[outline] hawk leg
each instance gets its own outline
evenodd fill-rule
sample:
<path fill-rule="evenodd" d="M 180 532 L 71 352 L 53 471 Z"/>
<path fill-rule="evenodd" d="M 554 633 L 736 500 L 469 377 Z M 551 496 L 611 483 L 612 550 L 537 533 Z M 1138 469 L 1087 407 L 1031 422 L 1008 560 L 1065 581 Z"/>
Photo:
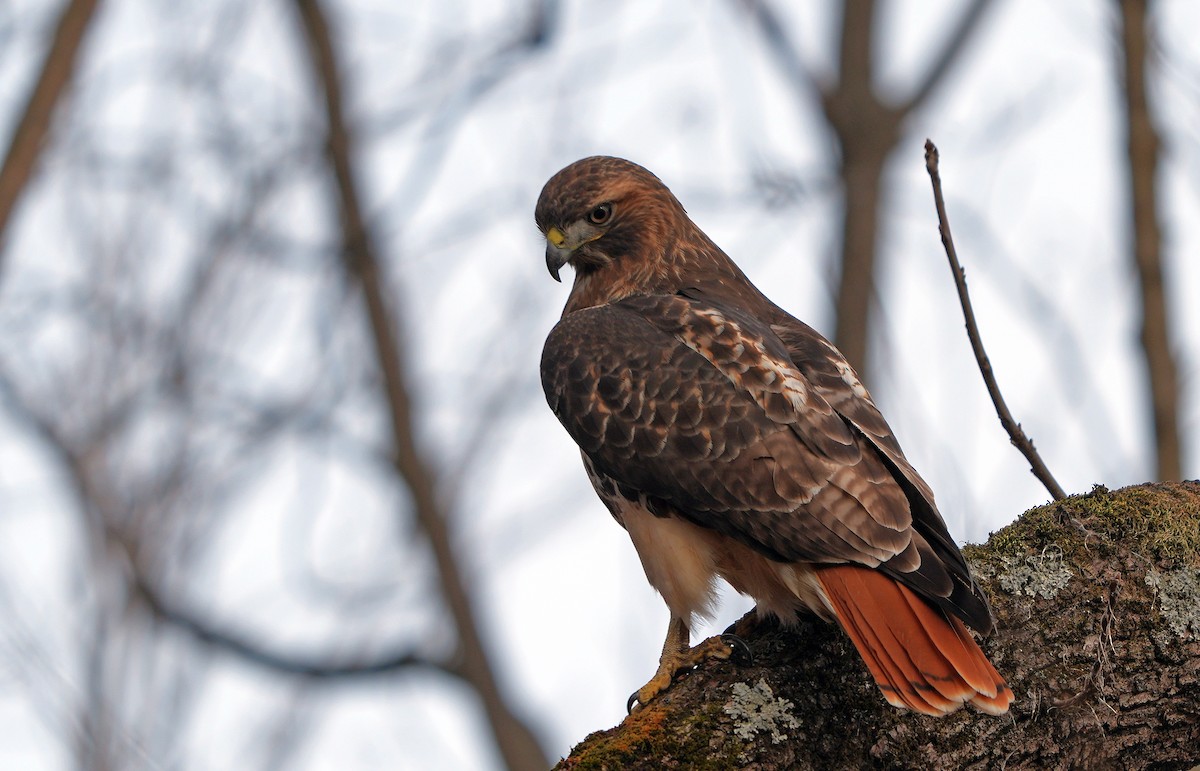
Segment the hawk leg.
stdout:
<path fill-rule="evenodd" d="M 681 673 L 688 671 L 710 659 L 726 660 L 732 658 L 736 661 L 749 663 L 751 659 L 750 649 L 742 639 L 732 634 L 724 634 L 708 638 L 695 646 L 690 646 L 690 631 L 684 619 L 672 616 L 656 673 L 647 683 L 631 695 L 627 703 L 627 711 L 631 713 L 636 705 L 644 706 L 670 687 L 675 677 Z"/>

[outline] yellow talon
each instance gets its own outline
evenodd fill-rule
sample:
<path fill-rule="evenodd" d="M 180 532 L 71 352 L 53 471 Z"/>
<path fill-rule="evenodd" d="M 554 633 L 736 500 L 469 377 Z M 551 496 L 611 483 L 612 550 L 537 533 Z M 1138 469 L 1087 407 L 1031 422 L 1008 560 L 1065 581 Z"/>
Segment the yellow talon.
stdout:
<path fill-rule="evenodd" d="M 672 619 L 657 671 L 647 683 L 632 694 L 627 702 L 627 712 L 632 712 L 636 705 L 644 706 L 669 688 L 676 676 L 688 671 L 710 659 L 727 660 L 734 656 L 749 661 L 749 649 L 745 642 L 733 635 L 727 634 L 711 637 L 693 647 L 689 647 L 689 632 L 682 619 Z"/>

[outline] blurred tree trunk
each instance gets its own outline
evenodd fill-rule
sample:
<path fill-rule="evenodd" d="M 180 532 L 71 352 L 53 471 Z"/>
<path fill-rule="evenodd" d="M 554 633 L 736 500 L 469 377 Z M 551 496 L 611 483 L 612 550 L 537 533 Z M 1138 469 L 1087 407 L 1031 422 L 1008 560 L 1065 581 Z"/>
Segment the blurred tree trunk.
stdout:
<path fill-rule="evenodd" d="M 60 17 L 41 69 L 19 121 L 16 126 L 0 172 L 0 265 L 3 260 L 6 228 L 20 195 L 31 178 L 51 123 L 55 106 L 66 89 L 74 72 L 76 57 L 95 10 L 96 0 L 71 0 L 65 7 Z"/>
<path fill-rule="evenodd" d="M 840 151 L 843 220 L 839 279 L 835 299 L 836 326 L 833 340 L 869 385 L 871 315 L 881 219 L 885 210 L 882 187 L 886 162 L 904 136 L 903 122 L 915 110 L 923 106 L 956 65 L 992 0 L 974 0 L 965 8 L 932 56 L 927 70 L 906 98 L 895 100 L 877 90 L 872 49 L 879 31 L 875 0 L 846 0 L 841 4 L 838 68 L 833 85 L 821 87 L 806 70 L 793 39 L 765 0 L 748 0 L 744 2 L 801 100 L 817 99 Z"/>
<path fill-rule="evenodd" d="M 546 768 L 547 761 L 528 725 L 514 716 L 497 686 L 453 549 L 435 484 L 459 467 L 429 470 L 413 438 L 400 345 L 381 273 L 366 239 L 336 83 L 330 91 L 328 155 L 337 184 L 329 203 L 342 206 L 346 280 L 328 276 L 325 243 L 312 246 L 315 261 L 293 260 L 295 223 L 267 213 L 282 194 L 308 189 L 310 137 L 278 130 L 280 113 L 242 123 L 232 119 L 264 92 L 223 89 L 241 74 L 229 53 L 246 44 L 228 32 L 255 15 L 240 3 L 197 4 L 182 17 L 205 28 L 184 42 L 172 26 L 154 27 L 155 44 L 116 77 L 87 78 L 87 103 L 102 106 L 98 114 L 65 109 L 85 35 L 96 35 L 96 0 L 62 0 L 48 19 L 43 67 L 33 71 L 0 175 L 0 252 L 21 212 L 18 205 L 44 174 L 54 214 L 30 221 L 61 223 L 62 233 L 37 231 L 37 249 L 58 245 L 16 265 L 4 284 L 6 345 L 0 352 L 0 406 L 29 446 L 30 464 L 54 469 L 43 485 L 69 497 L 71 534 L 54 533 L 69 565 L 47 560 L 13 584 L 0 584 L 0 640 L 13 649 L 11 673 L 77 768 L 91 769 L 162 768 L 195 759 L 193 728 L 228 653 L 281 678 L 262 684 L 270 705 L 246 728 L 247 742 L 232 731 L 221 736 L 247 767 L 270 768 L 309 740 L 297 728 L 311 704 L 327 704 L 311 685 L 336 680 L 388 689 L 394 672 L 420 670 L 474 686 L 510 768 Z M 345 437 L 333 416 L 361 387 L 344 359 L 325 365 L 347 280 L 362 288 L 377 328 L 376 347 L 364 353 L 388 378 L 384 402 L 393 408 L 394 460 L 426 525 L 410 551 L 433 547 L 457 637 L 440 647 L 408 628 L 382 649 L 361 639 L 388 625 L 377 588 L 331 589 L 301 566 L 292 585 L 302 598 L 351 621 L 317 649 L 293 645 L 263 630 L 277 620 L 266 606 L 234 621 L 219 607 L 220 526 L 243 517 L 236 500 L 255 484 L 279 444 L 344 442 L 346 466 L 378 470 L 375 442 Z M 335 300 L 314 311 L 316 372 L 295 375 L 281 394 L 270 386 L 237 392 L 259 375 L 230 364 L 281 274 L 299 305 L 328 285 Z M 496 49 L 466 81 L 468 96 L 483 94 L 546 39 L 537 8 L 513 39 L 488 29 Z M 140 116 L 114 130 L 128 155 L 111 145 L 102 107 L 117 95 L 145 87 L 165 106 L 143 125 Z M 7 512 L 57 528 L 55 505 L 21 499 L 6 485 Z M 207 128 L 194 138 L 170 108 L 181 95 Z M 65 606 L 21 608 L 26 594 L 40 598 L 43 583 L 65 593 Z M 318 516 L 303 503 L 287 506 L 289 536 Z M 52 324 L 70 330 L 71 345 L 49 345 L 37 334 Z M 314 53 L 332 64 L 332 48 L 318 12 Z M 221 189 L 210 206 L 189 195 L 199 181 Z M 413 603 L 439 603 L 436 581 L 411 593 Z M 265 345 L 273 351 L 294 345 L 295 327 Z M 152 123 L 171 140 L 134 143 Z M 0 13 L 0 38 L 13 41 L 12 14 Z M 248 53 L 256 65 L 271 59 L 266 49 Z M 484 389 L 477 393 L 488 406 L 501 404 Z M 495 412 L 480 411 L 489 426 L 497 423 Z M 30 265 L 46 267 L 45 275 L 31 277 Z M 348 627 L 363 618 L 372 631 Z M 453 100 L 462 115 L 469 100 Z M 26 26 L 44 26 L 39 13 Z"/>
<path fill-rule="evenodd" d="M 445 511 L 436 493 L 438 487 L 433 465 L 426 460 L 416 441 L 399 321 L 391 308 L 382 267 L 364 217 L 358 192 L 361 188 L 352 165 L 354 152 L 342 105 L 342 71 L 324 9 L 317 0 L 296 0 L 303 21 L 314 72 L 323 91 L 327 114 L 329 135 L 327 149 L 341 214 L 342 254 L 347 278 L 361 287 L 390 416 L 396 472 L 411 493 L 416 521 L 430 543 L 443 600 L 454 623 L 458 639 L 455 673 L 475 690 L 481 701 L 498 750 L 508 768 L 517 771 L 545 769 L 549 764 L 532 731 L 511 709 L 501 691 L 479 629 L 476 612 L 452 540 Z"/>
<path fill-rule="evenodd" d="M 88 643 L 82 650 L 81 662 L 85 708 L 80 710 L 72 739 L 76 763 L 82 768 L 99 770 L 111 767 L 122 734 L 112 706 L 104 697 L 108 689 L 104 657 L 111 622 L 120 615 L 124 593 L 120 580 L 109 573 L 106 556 L 108 541 L 102 527 L 96 526 L 104 517 L 90 505 L 80 459 L 66 452 L 66 444 L 47 421 L 32 419 L 33 413 L 16 410 L 18 417 L 25 418 L 51 449 L 57 451 L 73 473 L 69 475 L 88 524 L 89 575 L 97 579 L 92 587 L 99 600 L 94 613 L 85 623 L 89 626 Z M 71 0 L 63 7 L 27 100 L 15 126 L 0 171 L 0 267 L 5 263 L 8 227 L 18 202 L 32 179 L 52 126 L 55 109 L 71 84 L 80 48 L 94 16 L 97 0 Z M 1 390 L 13 402 L 12 384 L 1 375 Z"/>
<path fill-rule="evenodd" d="M 1121 11 L 1123 74 L 1131 214 L 1133 259 L 1139 282 L 1141 306 L 1141 341 L 1150 389 L 1150 404 L 1156 451 L 1156 477 L 1163 480 L 1182 479 L 1182 463 L 1179 431 L 1177 370 L 1172 351 L 1167 296 L 1165 290 L 1156 184 L 1157 178 L 1159 140 L 1149 109 L 1146 84 L 1149 40 L 1146 25 L 1149 0 L 1117 0 Z"/>
<path fill-rule="evenodd" d="M 1017 696 L 1008 714 L 997 718 L 967 708 L 942 718 L 923 717 L 887 706 L 847 637 L 833 624 L 805 619 L 795 631 L 744 617 L 735 630 L 752 645 L 752 667 L 713 661 L 677 682 L 668 693 L 610 730 L 594 733 L 576 747 L 559 768 L 655 769 L 681 767 L 779 769 L 872 768 L 905 769 L 1193 768 L 1200 754 L 1200 553 L 1200 482 L 1143 485 L 1112 492 L 1102 488 L 1031 510 L 992 536 L 987 545 L 967 547 L 965 551 L 992 602 L 998 628 L 983 646 Z"/>
<path fill-rule="evenodd" d="M 825 92 L 822 104 L 825 116 L 841 151 L 841 175 L 843 182 L 842 246 L 839 281 L 835 300 L 836 318 L 834 342 L 864 377 L 868 378 L 870 321 L 880 218 L 884 209 L 880 206 L 881 186 L 885 163 L 900 137 L 900 126 L 904 113 L 885 104 L 874 89 L 872 51 L 875 10 L 874 0 L 846 0 L 842 6 L 838 79 L 835 87 Z"/>

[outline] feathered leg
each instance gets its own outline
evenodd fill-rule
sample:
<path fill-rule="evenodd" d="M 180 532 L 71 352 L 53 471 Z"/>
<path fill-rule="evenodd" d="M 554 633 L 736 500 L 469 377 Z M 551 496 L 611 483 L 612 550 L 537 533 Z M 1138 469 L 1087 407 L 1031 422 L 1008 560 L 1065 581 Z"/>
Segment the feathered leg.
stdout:
<path fill-rule="evenodd" d="M 689 670 L 710 659 L 726 660 L 735 657 L 746 660 L 750 660 L 750 651 L 745 642 L 730 633 L 708 638 L 694 647 L 690 646 L 690 630 L 685 619 L 672 615 L 656 673 L 647 683 L 632 694 L 627 702 L 627 711 L 631 712 L 636 705 L 644 706 L 668 688 L 679 673 Z"/>

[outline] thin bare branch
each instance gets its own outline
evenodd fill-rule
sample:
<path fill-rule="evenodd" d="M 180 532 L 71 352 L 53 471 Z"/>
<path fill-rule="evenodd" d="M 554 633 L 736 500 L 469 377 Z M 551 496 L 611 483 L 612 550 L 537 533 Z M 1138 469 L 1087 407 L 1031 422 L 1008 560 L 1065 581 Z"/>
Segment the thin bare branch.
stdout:
<path fill-rule="evenodd" d="M 17 202 L 31 177 L 49 129 L 54 109 L 71 78 L 80 45 L 94 13 L 97 0 L 71 0 L 63 10 L 39 75 L 14 133 L 0 172 L 0 267 L 3 263 L 5 236 L 7 225 Z"/>
<path fill-rule="evenodd" d="M 1030 463 L 1032 472 L 1057 501 L 1065 498 L 1066 494 L 1050 472 L 1019 424 L 1013 418 L 1003 398 L 984 348 L 970 301 L 963 270 L 956 254 L 944 201 L 938 164 L 939 155 L 936 147 L 928 138 L 925 143 L 926 168 L 931 180 L 942 242 L 954 276 L 956 287 L 964 315 L 968 335 L 981 373 L 1002 425 L 1009 434 L 1011 442 L 1017 447 Z"/>
<path fill-rule="evenodd" d="M 194 614 L 168 602 L 143 577 L 139 576 L 134 580 L 133 593 L 156 618 L 186 632 L 202 642 L 254 665 L 276 672 L 313 679 L 332 679 L 371 676 L 417 667 L 430 668 L 450 675 L 461 676 L 459 669 L 452 661 L 436 661 L 419 655 L 408 649 L 375 657 L 368 660 L 340 662 L 295 656 L 271 651 L 263 644 L 218 627 Z"/>

